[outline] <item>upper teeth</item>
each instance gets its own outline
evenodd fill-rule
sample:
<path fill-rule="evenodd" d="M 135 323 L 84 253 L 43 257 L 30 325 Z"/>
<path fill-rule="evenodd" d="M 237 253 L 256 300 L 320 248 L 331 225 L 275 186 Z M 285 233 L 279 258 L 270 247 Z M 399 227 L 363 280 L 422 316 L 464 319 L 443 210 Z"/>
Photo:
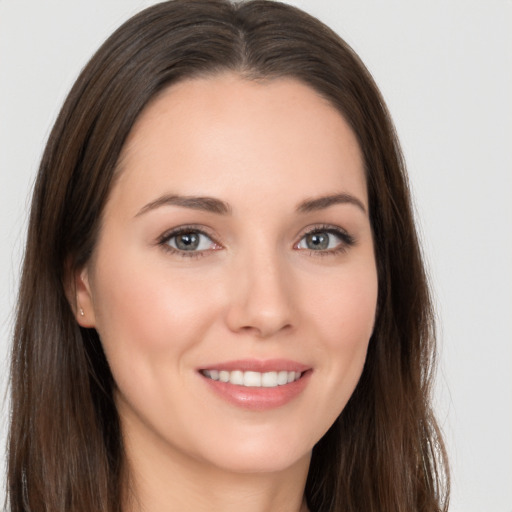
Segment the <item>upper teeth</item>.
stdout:
<path fill-rule="evenodd" d="M 301 372 L 289 371 L 274 371 L 262 373 L 253 371 L 245 371 L 236 370 L 232 371 L 220 370 L 203 370 L 202 374 L 211 379 L 238 385 L 249 387 L 274 387 L 287 384 L 299 379 L 301 376 Z"/>

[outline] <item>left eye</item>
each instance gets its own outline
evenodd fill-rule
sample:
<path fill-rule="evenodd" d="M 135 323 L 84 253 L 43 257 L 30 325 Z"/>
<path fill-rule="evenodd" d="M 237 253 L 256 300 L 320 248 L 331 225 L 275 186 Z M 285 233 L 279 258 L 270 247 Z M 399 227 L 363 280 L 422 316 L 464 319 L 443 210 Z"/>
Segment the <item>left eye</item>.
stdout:
<path fill-rule="evenodd" d="M 174 249 L 180 251 L 202 251 L 215 248 L 216 244 L 205 234 L 198 231 L 183 231 L 169 237 L 164 243 Z"/>
<path fill-rule="evenodd" d="M 316 251 L 323 251 L 337 248 L 343 241 L 340 235 L 329 231 L 316 231 L 306 234 L 297 245 L 297 249 L 306 249 Z"/>

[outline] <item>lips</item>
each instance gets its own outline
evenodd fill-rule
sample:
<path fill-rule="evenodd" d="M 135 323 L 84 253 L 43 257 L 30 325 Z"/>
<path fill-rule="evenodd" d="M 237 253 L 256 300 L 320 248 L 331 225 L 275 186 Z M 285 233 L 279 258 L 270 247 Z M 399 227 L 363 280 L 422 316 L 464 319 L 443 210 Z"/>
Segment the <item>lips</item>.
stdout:
<path fill-rule="evenodd" d="M 242 408 L 260 411 L 282 406 L 290 402 L 302 392 L 307 385 L 312 369 L 302 364 L 288 360 L 269 360 L 265 361 L 253 360 L 241 360 L 215 364 L 209 367 L 199 369 L 199 374 L 203 377 L 206 384 L 219 396 L 230 403 Z"/>

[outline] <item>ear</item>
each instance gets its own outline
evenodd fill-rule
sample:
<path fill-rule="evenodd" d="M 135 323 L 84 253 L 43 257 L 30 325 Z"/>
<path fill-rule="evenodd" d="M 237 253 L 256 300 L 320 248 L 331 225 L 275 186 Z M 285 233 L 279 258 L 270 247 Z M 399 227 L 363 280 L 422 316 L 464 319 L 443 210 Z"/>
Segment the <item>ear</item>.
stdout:
<path fill-rule="evenodd" d="M 96 326 L 93 296 L 91 289 L 89 277 L 89 272 L 86 265 L 84 268 L 73 271 L 69 273 L 67 292 L 68 300 L 73 311 L 78 324 L 82 327 L 87 328 L 93 328 Z"/>

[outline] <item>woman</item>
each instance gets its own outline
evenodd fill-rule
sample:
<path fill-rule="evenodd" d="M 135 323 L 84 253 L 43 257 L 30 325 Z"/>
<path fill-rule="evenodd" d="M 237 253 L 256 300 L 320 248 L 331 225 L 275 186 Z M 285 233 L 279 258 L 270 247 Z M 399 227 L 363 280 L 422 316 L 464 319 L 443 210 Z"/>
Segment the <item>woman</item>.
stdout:
<path fill-rule="evenodd" d="M 34 192 L 20 295 L 12 364 L 12 416 L 10 433 L 8 490 L 11 510 L 91 511 L 194 510 L 427 511 L 446 510 L 444 448 L 430 407 L 429 394 L 434 345 L 433 319 L 399 146 L 383 101 L 368 72 L 346 44 L 321 23 L 293 7 L 266 1 L 240 3 L 178 0 L 155 5 L 131 19 L 106 41 L 78 78 L 58 118 L 45 151 Z"/>

